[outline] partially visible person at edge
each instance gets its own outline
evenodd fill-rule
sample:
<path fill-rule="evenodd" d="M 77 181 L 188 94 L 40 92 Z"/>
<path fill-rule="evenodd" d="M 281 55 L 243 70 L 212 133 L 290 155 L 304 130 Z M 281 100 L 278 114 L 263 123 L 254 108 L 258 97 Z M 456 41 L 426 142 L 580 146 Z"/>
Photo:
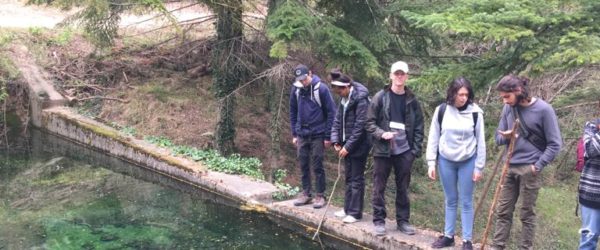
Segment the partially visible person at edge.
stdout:
<path fill-rule="evenodd" d="M 578 190 L 582 224 L 580 232 L 581 235 L 579 247 L 580 250 L 593 250 L 597 248 L 600 231 L 600 117 L 594 121 L 590 121 L 585 124 L 584 131 L 585 164 L 581 175 Z M 599 108 L 600 111 L 600 103 Z"/>
<path fill-rule="evenodd" d="M 345 180 L 346 183 L 343 210 L 335 212 L 335 216 L 342 218 L 344 223 L 353 223 L 362 219 L 364 203 L 365 179 L 364 172 L 367 159 L 371 146 L 370 140 L 365 128 L 369 103 L 369 93 L 367 88 L 360 83 L 352 80 L 349 76 L 343 74 L 336 70 L 332 70 L 331 75 L 332 92 L 340 96 L 341 100 L 333 124 L 331 135 L 331 141 L 340 158 L 344 158 Z"/>
<path fill-rule="evenodd" d="M 519 198 L 521 199 L 520 218 L 522 226 L 519 244 L 519 249 L 533 249 L 533 241 L 535 237 L 536 215 L 534 210 L 539 190 L 542 184 L 542 171 L 558 154 L 562 145 L 562 140 L 557 118 L 554 110 L 551 105 L 540 99 L 529 95 L 528 78 L 511 75 L 507 75 L 500 80 L 496 88 L 505 105 L 502 111 L 495 138 L 497 145 L 508 145 L 511 138 L 512 129 L 515 119 L 519 118 L 521 123 L 517 135 L 507 175 L 496 208 L 496 222 L 492 245 L 492 249 L 504 249 L 509 238 L 515 206 Z"/>
<path fill-rule="evenodd" d="M 373 174 L 373 191 L 372 196 L 374 233 L 380 236 L 386 234 L 385 221 L 387 215 L 385 205 L 385 193 L 387 181 L 391 171 L 394 171 L 396 186 L 396 199 L 395 204 L 397 229 L 405 234 L 411 235 L 415 234 L 415 228 L 409 223 L 410 215 L 410 204 L 408 194 L 408 189 L 410 182 L 413 161 L 421 154 L 424 129 L 423 114 L 419 102 L 413 93 L 405 84 L 408 78 L 409 67 L 404 61 L 399 61 L 392 64 L 390 74 L 391 83 L 375 94 L 369 107 L 367 118 L 367 131 L 372 135 L 373 143 L 374 169 Z"/>
<path fill-rule="evenodd" d="M 323 165 L 323 156 L 325 149 L 331 145 L 331 130 L 336 110 L 335 104 L 329 89 L 326 84 L 322 83 L 320 78 L 309 70 L 307 66 L 301 64 L 295 67 L 294 72 L 295 81 L 291 89 L 290 96 L 290 117 L 291 129 L 293 136 L 292 142 L 297 148 L 297 153 L 302 175 L 302 192 L 294 202 L 294 205 L 298 206 L 310 204 L 313 198 L 311 187 L 311 167 L 315 177 L 315 182 L 316 196 L 314 199 L 313 208 L 319 208 L 323 207 L 325 203 L 324 194 L 326 187 L 325 171 Z"/>
<path fill-rule="evenodd" d="M 457 214 L 457 205 L 459 200 L 461 201 L 462 249 L 472 249 L 473 215 L 473 194 L 475 183 L 481 179 L 486 158 L 486 149 L 484 131 L 483 111 L 477 104 L 473 103 L 474 95 L 470 82 L 464 76 L 452 80 L 447 90 L 446 102 L 435 109 L 430 127 L 426 153 L 426 157 L 428 168 L 428 175 L 431 180 L 436 180 L 436 164 L 437 162 L 441 182 L 445 197 L 445 220 L 444 235 L 440 236 L 432 245 L 432 248 L 442 248 L 454 245 L 455 226 Z M 440 115 L 440 109 L 444 110 Z"/>

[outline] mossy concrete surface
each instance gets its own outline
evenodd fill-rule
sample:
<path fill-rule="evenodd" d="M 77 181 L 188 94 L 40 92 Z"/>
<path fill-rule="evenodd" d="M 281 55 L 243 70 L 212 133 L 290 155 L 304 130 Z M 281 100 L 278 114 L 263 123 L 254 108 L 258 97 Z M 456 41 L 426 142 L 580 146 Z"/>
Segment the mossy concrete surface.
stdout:
<path fill-rule="evenodd" d="M 167 149 L 157 147 L 145 141 L 122 134 L 113 128 L 76 113 L 67 107 L 57 107 L 44 110 L 42 114 L 42 128 L 51 133 L 101 151 L 105 153 L 145 167 L 173 178 L 194 184 L 213 192 L 217 192 L 223 196 L 251 204 L 268 203 L 272 202 L 272 193 L 278 189 L 268 182 L 254 180 L 246 176 L 230 175 L 206 170 L 200 163 L 180 157 L 173 156 Z"/>

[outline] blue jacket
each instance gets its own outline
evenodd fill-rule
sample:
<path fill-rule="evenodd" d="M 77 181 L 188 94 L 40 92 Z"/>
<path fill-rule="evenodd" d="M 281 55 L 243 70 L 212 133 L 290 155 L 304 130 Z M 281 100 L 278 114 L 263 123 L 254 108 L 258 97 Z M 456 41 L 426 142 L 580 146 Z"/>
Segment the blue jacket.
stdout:
<path fill-rule="evenodd" d="M 290 93 L 290 121 L 293 137 L 322 137 L 326 140 L 330 140 L 330 135 L 333 122 L 336 112 L 336 107 L 329 89 L 326 84 L 321 83 L 319 89 L 319 98 L 322 105 L 321 107 L 314 99 L 313 94 L 313 89 L 317 83 L 321 81 L 319 77 L 313 74 L 311 85 L 304 88 L 299 88 L 299 95 L 297 99 L 296 92 L 297 87 L 292 86 Z"/>
<path fill-rule="evenodd" d="M 365 129 L 369 104 L 368 89 L 358 82 L 353 82 L 353 90 L 349 99 L 345 112 L 342 104 L 340 103 L 333 125 L 331 139 L 332 143 L 342 145 L 349 153 L 349 157 L 357 157 L 366 156 L 369 152 L 371 148 L 370 136 L 368 134 Z M 345 142 L 343 138 L 344 131 L 346 135 Z"/>

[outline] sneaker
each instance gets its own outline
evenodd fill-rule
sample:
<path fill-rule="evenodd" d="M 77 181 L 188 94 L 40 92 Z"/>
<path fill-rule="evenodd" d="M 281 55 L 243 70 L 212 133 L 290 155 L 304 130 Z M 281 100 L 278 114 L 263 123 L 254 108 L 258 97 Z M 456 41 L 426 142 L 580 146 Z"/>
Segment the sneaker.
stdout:
<path fill-rule="evenodd" d="M 374 232 L 376 236 L 384 236 L 386 233 L 385 224 L 377 224 L 375 225 L 374 226 Z"/>
<path fill-rule="evenodd" d="M 454 246 L 454 238 L 447 237 L 443 235 L 441 236 L 439 236 L 437 240 L 430 246 L 433 248 L 442 248 L 452 246 Z"/>
<path fill-rule="evenodd" d="M 317 209 L 321 208 L 325 206 L 325 200 L 323 196 L 317 195 L 315 199 L 313 204 L 313 208 Z"/>
<path fill-rule="evenodd" d="M 304 193 L 302 193 L 294 202 L 293 204 L 296 206 L 300 206 L 305 205 L 310 203 L 312 199 L 313 198 Z"/>
<path fill-rule="evenodd" d="M 472 242 L 467 240 L 468 241 L 463 241 L 462 248 L 464 250 L 473 250 Z"/>
<path fill-rule="evenodd" d="M 343 218 L 345 219 L 341 220 L 345 223 L 353 223 L 358 221 L 359 220 L 354 217 L 350 215 L 347 216 Z"/>
<path fill-rule="evenodd" d="M 406 222 L 401 222 L 397 227 L 399 231 L 405 234 L 410 235 L 414 235 L 415 233 L 415 229 L 410 223 Z"/>
<path fill-rule="evenodd" d="M 344 210 L 342 210 L 344 209 L 340 210 L 334 213 L 335 217 L 341 218 L 346 217 L 346 214 Z"/>

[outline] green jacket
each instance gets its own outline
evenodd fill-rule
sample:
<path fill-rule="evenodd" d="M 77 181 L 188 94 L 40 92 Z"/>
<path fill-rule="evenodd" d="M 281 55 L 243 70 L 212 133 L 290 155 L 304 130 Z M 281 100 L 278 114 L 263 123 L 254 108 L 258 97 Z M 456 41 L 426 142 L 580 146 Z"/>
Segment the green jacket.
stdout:
<path fill-rule="evenodd" d="M 377 157 L 390 157 L 390 145 L 389 141 L 381 138 L 383 133 L 390 131 L 389 125 L 390 121 L 390 85 L 389 85 L 375 94 L 369 107 L 367 114 L 366 130 L 372 136 L 373 148 L 373 155 Z M 424 136 L 424 125 L 423 114 L 419 102 L 411 90 L 405 86 L 406 100 L 405 119 L 405 127 L 409 146 L 412 153 L 418 158 L 422 152 L 422 144 Z"/>

